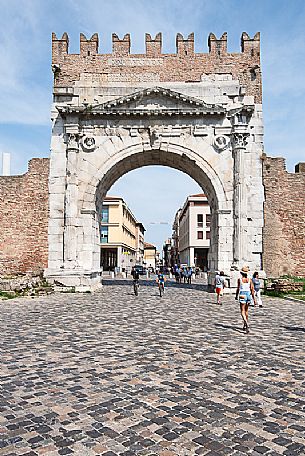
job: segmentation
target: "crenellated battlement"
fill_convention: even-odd
[[[176,53],[162,53],[162,34],[158,32],[154,38],[147,32],[145,36],[145,53],[131,54],[131,38],[129,32],[121,38],[113,32],[112,37],[112,53],[99,53],[99,38],[97,32],[88,39],[82,32],[80,36],[80,54],[69,54],[69,38],[66,32],[58,39],[56,33],[52,33],[52,65],[54,73],[54,87],[73,87],[76,82],[91,78],[95,85],[100,86],[116,83],[131,85],[152,83],[158,85],[163,82],[200,82],[208,79],[212,75],[228,75],[231,79],[238,80],[244,88],[244,94],[254,96],[256,102],[261,102],[260,39],[259,32],[252,38],[244,31],[241,36],[241,51],[237,53],[229,53],[227,49],[227,32],[218,39],[212,32],[208,37],[208,52],[204,53],[195,52],[194,46],[195,42],[194,33],[190,33],[186,38],[180,32],[176,36]]]
[[[121,40],[116,33],[112,33],[112,52],[114,56],[142,55],[144,54],[130,54],[131,44],[130,33],[125,34]],[[176,52],[177,56],[187,56],[202,55],[202,53],[194,53],[194,33],[190,33],[186,40],[181,33],[177,33],[176,38]],[[252,39],[245,31],[241,36],[241,53],[251,54],[252,57],[259,56],[260,48],[260,34],[258,31]],[[221,56],[227,55],[227,31],[219,39],[211,32],[208,37],[208,45],[209,53]],[[83,33],[80,33],[80,54],[83,55],[87,52],[91,52],[88,56],[98,54],[99,50],[99,38],[97,33],[93,34],[89,40]],[[65,32],[59,40],[54,32],[52,34],[52,53],[53,57],[57,58],[68,54],[69,40],[68,34]],[[161,55],[162,51],[162,34],[160,31],[153,40],[149,33],[146,33],[145,37],[146,55],[150,57],[153,55]],[[107,54],[99,54],[101,55],[109,55]]]

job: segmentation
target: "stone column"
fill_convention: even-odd
[[[234,180],[233,207],[234,228],[233,239],[233,265],[236,269],[241,266],[241,262],[245,261],[245,256],[247,241],[245,230],[245,224],[247,209],[247,201],[245,183],[246,185],[246,176],[244,164],[244,154],[246,149],[249,133],[232,131],[232,137],[234,168],[233,172]]]
[[[73,269],[77,266],[76,261],[77,234],[76,231],[77,207],[78,195],[77,168],[79,145],[79,138],[78,134],[72,133],[67,134],[68,138],[66,152],[66,180],[64,206],[64,252],[63,257],[65,269]]]

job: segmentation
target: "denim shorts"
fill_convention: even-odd
[[[250,304],[252,299],[251,292],[249,291],[241,291],[239,297],[239,302],[242,304]]]

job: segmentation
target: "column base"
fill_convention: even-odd
[[[60,288],[64,287],[68,288],[72,288],[77,292],[91,292],[96,291],[102,288],[101,270],[95,271],[87,271],[80,269],[58,269],[55,270],[51,269],[46,269],[44,272],[44,276],[48,282],[49,282]]]

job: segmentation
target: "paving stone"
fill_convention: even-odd
[[[302,454],[305,414],[302,333],[286,330],[288,320],[291,327],[298,326],[305,312],[301,306],[296,315],[293,302],[266,298],[264,309],[250,308],[251,333],[247,337],[242,333],[238,306],[232,297],[224,295],[222,307],[216,309],[215,296],[205,292],[201,286],[182,287],[168,281],[166,295],[160,299],[154,282],[143,282],[137,299],[132,295],[130,281],[108,281],[101,292],[94,294],[65,294],[3,302],[0,322],[2,363],[0,378],[1,395],[0,454],[19,456],[78,454],[82,456],[111,455],[130,456],[177,455],[182,456],[207,455],[239,455],[283,454],[289,456]]]

